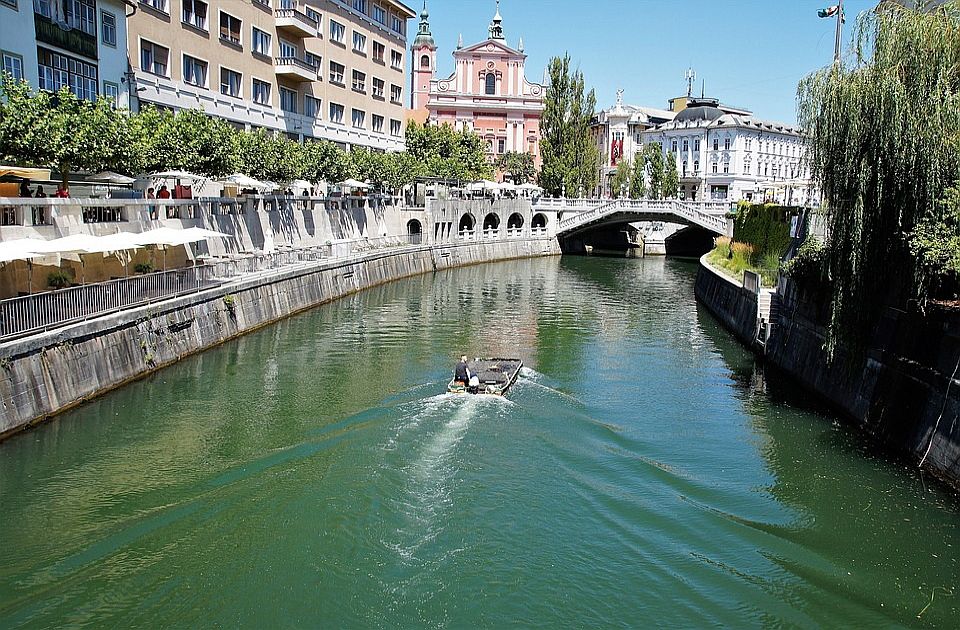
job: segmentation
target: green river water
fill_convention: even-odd
[[[189,359],[0,444],[0,627],[243,627],[404,628],[801,626],[959,626],[959,501],[905,466],[873,453],[854,433],[776,381],[694,301],[691,261],[563,258],[489,264],[407,279],[342,299]],[[463,351],[471,355],[521,356],[528,367],[507,400],[444,395],[455,358]]]

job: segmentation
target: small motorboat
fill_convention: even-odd
[[[452,379],[448,385],[448,392],[460,394],[504,395],[517,379],[523,364],[521,359],[491,358],[477,358],[467,363],[471,379],[469,383],[465,383]]]

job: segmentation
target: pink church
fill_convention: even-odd
[[[436,78],[436,46],[430,30],[428,9],[425,1],[418,33],[411,47],[412,80],[411,93],[413,110],[432,124],[449,124],[457,129],[472,129],[488,143],[488,158],[493,161],[506,152],[528,152],[533,154],[538,168],[540,164],[540,121],[544,106],[545,86],[527,81],[525,77],[525,56],[521,37],[515,50],[505,40],[498,0],[496,13],[489,27],[488,40],[467,47],[463,47],[462,36],[454,54],[455,72],[447,78]]]

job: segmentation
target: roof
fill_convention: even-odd
[[[715,111],[699,113],[693,111],[688,117],[681,117],[692,108],[685,109],[672,121],[662,123],[652,128],[651,131],[669,131],[687,128],[719,128],[723,127],[755,129],[759,131],[766,131],[794,135],[803,135],[803,130],[796,126],[785,123],[760,119],[753,116],[725,113],[721,111],[719,116],[715,116]]]

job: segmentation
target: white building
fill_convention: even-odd
[[[0,53],[3,70],[17,79],[26,79],[33,88],[55,91],[65,86],[82,98],[93,100],[102,95],[114,98],[121,107],[129,107],[126,21],[125,12],[137,6],[130,1],[108,0],[0,0]]]
[[[624,159],[632,161],[636,155],[642,150],[644,142],[642,135],[644,131],[673,119],[677,113],[671,111],[623,104],[623,90],[618,90],[615,107],[600,111],[590,123],[596,144],[600,152],[600,168],[599,191],[583,191],[588,194],[597,194],[601,196],[611,196],[610,183],[619,162]],[[569,194],[578,193],[574,191]]]
[[[714,98],[692,99],[673,119],[645,130],[642,135],[644,143],[656,142],[662,145],[665,157],[674,154],[680,179],[679,196],[684,199],[723,201],[771,201],[787,205],[802,205],[819,203],[819,192],[814,190],[808,165],[804,161],[806,146],[800,129],[792,125],[758,119],[747,111],[724,109]]]

